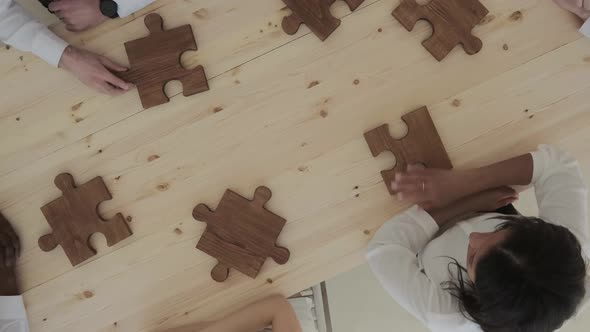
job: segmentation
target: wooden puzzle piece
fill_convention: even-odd
[[[388,124],[385,124],[365,133],[364,136],[374,157],[376,157],[386,150],[392,152],[396,159],[395,167],[381,172],[384,182],[392,196],[396,193],[391,187],[396,172],[405,171],[408,164],[423,164],[429,168],[451,169],[452,165],[432,119],[426,107],[422,107],[412,112],[401,117],[406,124],[408,131],[406,136],[397,140],[391,137]]]
[[[276,245],[276,241],[286,222],[283,218],[265,209],[265,205],[270,199],[273,193],[266,187],[258,187],[251,201],[227,189],[216,210],[212,212],[205,204],[200,204],[193,209],[193,217],[197,220],[208,223],[206,229],[197,245],[198,249],[218,259],[218,263],[211,273],[212,278],[219,282],[225,281],[229,273],[229,268],[233,268],[252,278],[256,277],[267,257],[271,257],[277,264],[284,264],[288,261],[290,254],[287,249]]]
[[[288,34],[292,35],[297,32],[301,24],[306,24],[311,31],[319,38],[323,41],[333,32],[334,32],[341,23],[340,19],[333,17],[330,11],[330,7],[337,0],[282,0],[291,10],[292,14],[283,18],[282,25],[283,30]],[[351,11],[356,10],[364,0],[344,0],[348,5]]]
[[[108,246],[112,246],[126,238],[133,235],[122,214],[118,213],[115,217],[108,221],[101,218],[98,214],[98,206],[101,202],[112,199],[111,195],[101,177],[98,177],[76,188],[72,175],[63,172],[55,178],[55,185],[63,192],[63,196],[45,205],[41,209],[53,232],[39,238],[38,244],[41,249],[46,252],[50,251],[61,245],[73,266],[78,265],[97,253],[89,244],[90,237],[96,232],[104,234]]]
[[[467,54],[472,55],[478,53],[481,49],[483,45],[481,40],[471,34],[472,29],[489,13],[486,7],[481,4],[479,0],[433,0],[425,5],[418,5],[415,0],[402,0],[401,4],[396,8],[392,14],[408,31],[412,30],[418,20],[426,20],[432,25],[433,31],[432,35],[427,39],[422,42],[423,46],[439,61],[445,58],[457,44],[462,44],[464,49]]]
[[[199,65],[195,68],[190,70],[185,69],[180,63],[181,55],[186,51],[198,49],[194,37],[191,26],[185,25],[169,30],[163,30],[163,19],[157,14],[153,13],[146,16],[144,22],[150,33],[149,36],[124,43],[130,65],[130,71],[117,74],[127,81],[134,83],[137,87],[142,104],[145,109],[166,103],[169,99],[164,92],[165,84],[176,79],[182,83],[184,96],[188,96],[209,90],[208,82],[203,67]]]

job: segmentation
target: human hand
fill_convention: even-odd
[[[100,10],[100,0],[55,0],[49,4],[48,9],[58,17],[66,24],[66,28],[71,31],[81,31],[89,29],[98,25],[108,19]]]
[[[12,226],[4,217],[0,212],[0,296],[7,296],[18,295],[18,289],[15,271],[16,260],[20,255],[21,250],[20,241]]]
[[[68,46],[65,50],[61,58],[58,66],[69,71],[86,85],[105,94],[113,95],[120,95],[128,91],[132,87],[131,83],[126,82],[114,75],[111,71],[120,72],[124,72],[128,68],[115,63],[106,57],[83,50]]]
[[[564,9],[571,12],[579,17],[584,21],[590,18],[590,1],[586,0],[554,0],[555,3]]]
[[[397,193],[398,200],[408,201],[417,204],[425,210],[444,207],[450,203],[455,201],[472,193],[469,187],[469,181],[465,175],[465,172],[455,170],[433,169],[429,169],[425,168],[421,165],[408,165],[406,172],[399,172],[395,174],[395,179],[390,187]]]
[[[0,212],[0,263],[5,267],[13,267],[16,263],[16,258],[20,256],[21,247],[19,238],[11,225],[4,216]]]
[[[473,194],[463,199],[461,203],[466,205],[466,209],[472,212],[492,212],[513,203],[519,198],[519,194],[513,189],[509,187],[500,187]]]

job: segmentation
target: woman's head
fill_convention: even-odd
[[[504,222],[492,233],[474,233],[470,238],[467,260],[467,269],[459,267],[458,281],[449,283],[447,288],[459,299],[463,313],[482,327],[486,331],[544,332],[556,330],[569,318],[574,314],[585,293],[586,264],[582,256],[581,246],[575,237],[567,228],[545,222],[537,218],[514,216],[504,216]],[[469,273],[470,280],[464,281],[462,271]]]

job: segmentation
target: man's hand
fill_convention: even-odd
[[[106,57],[83,50],[68,46],[65,50],[59,62],[59,67],[66,69],[76,76],[78,79],[88,86],[106,94],[113,95],[120,95],[128,91],[133,85],[126,82],[114,75],[111,71],[119,72],[123,72],[127,70],[125,67],[115,63]]]
[[[66,24],[66,28],[71,31],[83,31],[94,27],[109,19],[100,12],[100,0],[55,0],[49,4],[48,8],[52,12]]]
[[[15,272],[16,259],[20,256],[21,247],[19,239],[11,225],[0,212],[0,296],[7,296],[18,295],[18,290]]]
[[[554,0],[554,2],[564,9],[571,12],[579,17],[584,21],[590,18],[590,0]]]

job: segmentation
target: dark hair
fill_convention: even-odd
[[[478,261],[475,271],[476,275],[475,282],[464,278],[465,268],[459,265],[457,261],[448,265],[457,267],[457,280],[443,283],[443,288],[449,291],[459,302],[461,312],[468,319],[480,325],[485,332],[549,332],[560,328],[565,321],[574,315],[585,294],[586,263],[583,258],[580,244],[574,235],[565,227],[549,223],[538,218],[518,216],[501,216],[504,222],[497,227],[495,231],[508,230],[507,237]]]

